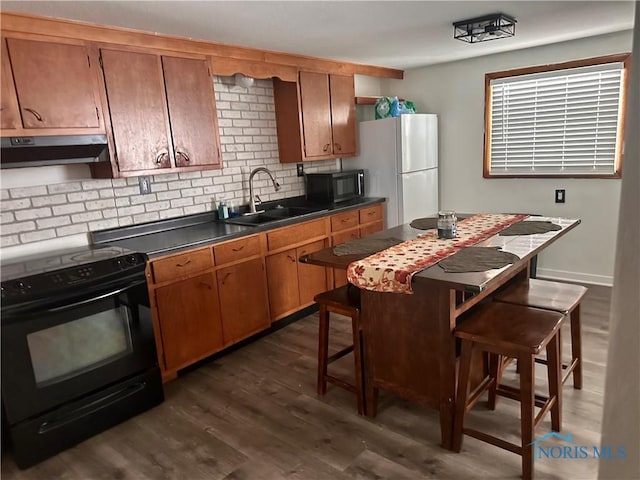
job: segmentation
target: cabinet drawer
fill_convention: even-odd
[[[365,208],[359,210],[359,223],[362,224],[378,221],[382,219],[382,206],[377,204],[376,206]]]
[[[350,228],[356,227],[358,224],[358,210],[353,210],[355,211],[351,211],[335,215],[331,217],[331,231],[334,232],[344,230]]]
[[[255,255],[260,254],[260,244],[258,235],[248,237],[214,246],[214,251],[215,261],[217,265],[228,263]]]
[[[268,250],[273,250],[303,242],[309,239],[319,237],[325,236],[325,219],[309,222],[302,224],[283,228],[276,231],[267,233]]]
[[[160,260],[154,261],[152,265],[153,267],[154,281],[157,283],[175,279],[177,277],[204,270],[213,266],[211,254],[209,249],[203,249],[176,255]]]

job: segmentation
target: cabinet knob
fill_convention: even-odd
[[[33,109],[25,107],[23,107],[24,110],[32,114],[39,122],[43,122],[43,118],[42,117],[38,112]]]
[[[327,152],[329,150],[330,144],[331,143],[326,143],[328,144],[325,144],[323,148],[323,152]]]
[[[336,149],[336,150],[341,151],[341,145],[339,143],[335,143],[334,145]]]

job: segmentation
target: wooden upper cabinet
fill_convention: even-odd
[[[205,165],[212,166],[221,165],[218,128],[213,83],[206,60],[172,57],[164,56],[162,61],[167,100],[173,140],[175,162],[177,167],[201,166]]]
[[[169,142],[168,119],[166,107],[162,69],[159,55],[104,49],[101,52],[101,60],[104,76],[114,143],[119,173],[172,168],[171,157],[172,149]]]
[[[6,40],[3,36],[2,40],[0,80],[1,81],[0,102],[0,128],[4,130],[7,129],[15,129],[21,126],[19,109],[15,89],[8,52],[6,44]]]
[[[101,49],[102,65],[116,157],[118,175],[125,176],[195,170],[206,168],[217,168],[221,166],[213,84],[205,60],[163,56],[155,54],[121,50]]]
[[[353,76],[333,75],[329,75],[331,100],[331,110],[333,141],[333,152],[337,155],[356,155],[356,116],[355,97],[354,80]]]
[[[311,72],[300,72],[298,83],[274,79],[274,98],[280,159],[281,163],[328,159],[356,155],[356,127],[355,94],[353,76],[335,75]]]
[[[305,72],[300,72],[299,78],[300,86],[300,96],[303,130],[305,157],[324,157],[332,154],[332,138],[331,107],[328,76],[325,74]]]
[[[26,130],[37,130],[42,134],[55,134],[64,129],[66,133],[88,133],[105,132],[99,113],[96,81],[90,54],[86,45],[71,43],[55,43],[46,41],[6,38],[6,52],[3,50],[3,105],[6,97],[10,103],[12,94],[11,82],[6,76],[12,74],[21,118],[14,128],[22,128]],[[3,129],[9,121],[3,118]]]

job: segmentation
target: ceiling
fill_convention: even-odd
[[[29,13],[98,23],[242,46],[404,69],[632,29],[634,13],[633,1],[380,1],[87,1],[2,1],[2,10]],[[469,45],[453,38],[453,22],[501,11],[517,19],[516,37]]]

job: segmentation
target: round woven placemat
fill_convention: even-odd
[[[448,257],[440,261],[438,265],[448,273],[480,272],[497,268],[501,268],[520,259],[517,255],[499,250],[499,247],[467,247]]]
[[[562,227],[549,221],[521,221],[510,226],[503,230],[498,234],[501,236],[506,236],[525,235],[545,233],[552,231],[561,230]]]
[[[371,254],[376,253],[403,242],[404,241],[396,238],[366,238],[362,239],[354,239],[338,245],[333,249],[333,253],[338,256],[360,254]]]
[[[437,217],[429,217],[425,218],[414,219],[409,225],[413,228],[422,230],[437,229]]]

